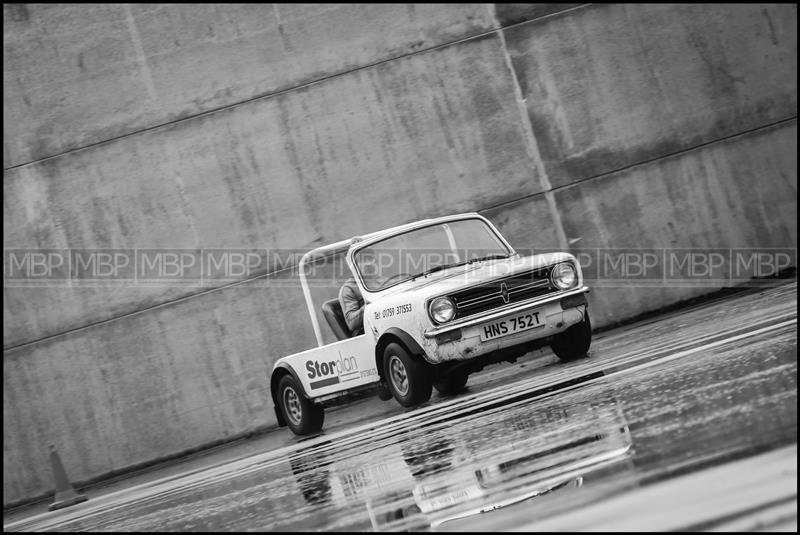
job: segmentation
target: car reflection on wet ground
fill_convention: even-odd
[[[682,340],[669,336],[668,321],[653,322],[652,331],[668,331],[648,341],[631,337],[635,346],[598,345],[607,358],[590,357],[568,365],[554,364],[521,381],[501,384],[488,390],[470,392],[351,429],[301,440],[284,450],[199,474],[159,490],[143,490],[140,497],[83,507],[38,524],[29,524],[27,529],[180,531],[297,530],[433,530],[470,527],[471,518],[497,519],[497,529],[509,529],[502,521],[505,510],[522,506],[526,519],[539,519],[578,509],[668,478],[797,442],[797,385],[796,284],[783,302],[771,298],[772,310],[755,309],[748,323],[719,321],[715,332],[697,325],[696,334]]]
[[[612,394],[603,393],[599,398],[570,404],[566,398],[555,401],[546,412],[524,399],[512,405],[464,418],[405,442],[401,448],[414,481],[388,493],[373,492],[367,502],[372,527],[378,531],[434,527],[451,520],[485,512],[561,489],[581,487],[584,475],[627,459],[631,446],[630,432]]]
[[[374,448],[365,448],[357,454],[344,452],[333,443],[325,442],[295,452],[289,460],[297,485],[307,504],[319,515],[326,508],[352,503],[365,506],[370,523],[369,528],[380,531],[412,530],[434,527],[450,520],[484,512],[557,491],[562,493],[581,486],[586,475],[612,469],[633,471],[630,459],[632,441],[628,427],[612,389],[600,390],[588,398],[578,388],[602,377],[603,373],[591,373],[549,388],[524,391],[512,399],[426,421],[413,428],[387,437]],[[630,475],[616,480],[633,485],[634,478]]]

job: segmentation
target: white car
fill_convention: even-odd
[[[395,398],[402,406],[413,407],[429,400],[434,386],[441,394],[454,394],[464,388],[470,373],[481,370],[486,364],[514,360],[535,348],[549,344],[560,359],[567,360],[586,355],[591,342],[591,327],[581,268],[574,256],[564,252],[519,256],[487,219],[474,212],[415,222],[322,247],[307,252],[300,261],[300,279],[319,347],[280,358],[273,367],[270,384],[279,426],[287,425],[298,436],[319,432],[324,422],[324,406],[353,391],[377,387],[381,399]],[[321,311],[337,341],[325,345],[312,298],[307,270],[336,255],[343,255],[364,300],[363,334],[353,335],[345,321],[336,291],[321,304]]]

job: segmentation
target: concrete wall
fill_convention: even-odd
[[[553,5],[549,4],[347,5],[5,5],[4,14],[4,248],[304,248],[422,218],[476,210],[489,217],[515,246],[590,251],[597,248],[796,247],[796,5]],[[47,445],[55,443],[72,479],[80,481],[274,425],[266,376],[275,358],[314,345],[297,279],[290,272],[233,285],[215,279],[201,285],[144,285],[4,287],[4,505],[52,491]],[[719,284],[653,287],[598,284],[590,297],[595,325],[603,325],[719,288]]]
[[[481,4],[407,5],[187,4],[180,5],[130,4],[69,5],[5,4],[4,9],[5,116],[4,167],[18,165],[188,117],[316,81],[329,76],[469,36],[491,28],[491,11]]]

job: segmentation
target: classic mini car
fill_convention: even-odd
[[[309,251],[299,261],[300,280],[319,347],[280,358],[273,367],[270,384],[279,426],[287,425],[296,435],[318,433],[324,422],[324,407],[355,391],[375,387],[382,400],[393,398],[408,408],[428,401],[434,387],[444,396],[462,391],[470,374],[493,362],[512,361],[538,347],[549,344],[558,358],[567,361],[587,354],[591,340],[591,327],[580,265],[573,255],[562,252],[520,256],[489,221],[475,212],[420,221],[346,240]],[[319,308],[337,342],[325,344],[313,299],[307,271],[336,255],[342,256],[364,299],[363,334],[349,330],[338,297],[338,288],[332,289]]]

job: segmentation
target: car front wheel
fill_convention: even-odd
[[[551,344],[551,347],[558,358],[563,361],[569,361],[586,355],[590,346],[592,333],[590,320],[588,312],[586,311],[584,321],[570,327],[565,331],[555,336]]]
[[[307,435],[321,431],[324,420],[324,409],[320,405],[316,405],[305,397],[295,379],[291,375],[286,375],[279,381],[278,390],[278,399],[281,410],[288,427],[297,435]]]
[[[383,368],[386,381],[390,391],[396,400],[405,407],[411,407],[422,403],[430,399],[432,388],[431,371],[426,363],[413,358],[403,346],[397,343],[390,343],[384,351]]]

